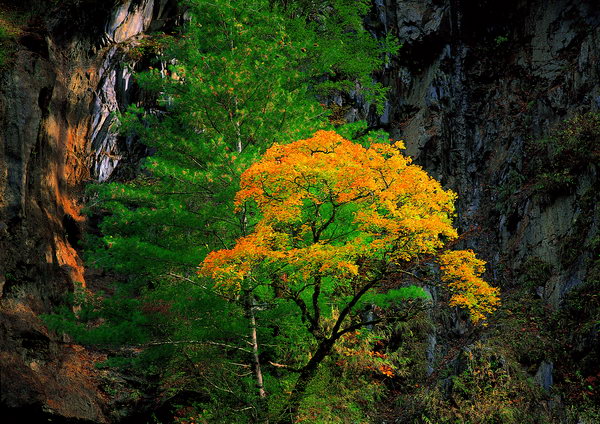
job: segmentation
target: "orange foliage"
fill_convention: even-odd
[[[337,361],[337,365],[342,367],[350,371],[358,372],[358,373],[367,371],[383,375],[387,377],[394,377],[396,368],[392,360],[385,353],[372,350],[371,342],[366,338],[358,338],[359,332],[355,331],[342,336],[339,343],[334,348],[335,352],[343,358]]]
[[[284,145],[274,144],[260,160],[244,172],[241,178],[241,189],[237,194],[235,202],[238,209],[246,208],[252,203],[256,204],[262,216],[251,234],[238,240],[234,249],[211,252],[200,267],[199,274],[212,277],[223,289],[239,289],[245,278],[254,278],[256,270],[265,270],[274,264],[287,275],[283,284],[305,281],[316,276],[329,277],[338,284],[359,280],[370,271],[365,264],[403,263],[437,252],[448,241],[458,237],[451,221],[454,210],[455,193],[444,189],[420,167],[412,164],[410,158],[401,155],[402,144],[374,144],[367,148],[347,140],[332,131],[317,131],[313,137]],[[451,285],[456,291],[453,304],[469,308],[475,321],[490,310],[495,300],[482,301],[486,293],[493,297],[497,292],[477,277],[477,262],[463,260],[458,256],[445,256],[449,261],[444,265],[449,271],[455,262],[465,268],[464,274],[453,274],[463,279]],[[478,284],[477,291],[468,291],[460,298],[461,289]],[[474,265],[472,278],[466,283],[467,267]]]
[[[474,252],[470,250],[464,250],[460,251],[448,251],[443,253],[439,258],[442,274],[442,280],[448,283],[448,286],[453,294],[450,300],[450,305],[465,308],[469,311],[472,321],[476,322],[485,319],[486,315],[494,311],[500,303],[499,296],[499,290],[491,286],[479,276],[485,271],[485,262],[476,258]]]

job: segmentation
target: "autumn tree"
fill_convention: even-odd
[[[366,303],[394,302],[407,297],[406,289],[399,288],[380,293],[377,288],[390,275],[411,274],[411,266],[427,257],[438,258],[442,276],[452,294],[449,303],[467,309],[473,322],[482,321],[499,304],[498,291],[481,279],[485,264],[470,251],[444,251],[448,242],[457,238],[457,232],[452,226],[455,194],[444,188],[400,152],[401,144],[376,144],[366,147],[349,141],[330,131],[318,131],[313,137],[287,144],[275,144],[254,164],[242,174],[241,187],[236,196],[235,205],[238,210],[244,209],[254,225],[250,233],[238,239],[235,247],[211,252],[201,264],[199,274],[212,278],[216,289],[233,296],[241,292],[250,292],[274,302],[294,303],[299,320],[310,337],[307,354],[288,366],[298,374],[283,422],[296,418],[304,392],[320,365],[344,335],[381,322],[381,318],[363,319]]]

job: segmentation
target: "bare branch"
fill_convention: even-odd
[[[275,367],[282,368],[284,368],[290,371],[295,372],[301,372],[301,369],[295,368],[285,364],[276,363],[271,361],[269,361],[269,364]]]
[[[210,341],[186,340],[179,341],[161,341],[151,342],[139,345],[136,347],[148,347],[152,346],[173,345],[188,345],[192,344],[199,345],[209,345],[227,348],[242,351],[248,353],[252,353],[250,350],[229,344]]]
[[[166,274],[172,277],[177,278],[181,280],[186,281],[201,288],[206,289],[207,287],[187,277],[177,274],[170,272]]]
[[[380,276],[365,284],[361,290],[357,292],[340,313],[340,314],[331,332],[331,338],[335,337],[339,330],[342,324],[345,319],[365,293],[370,289],[380,282],[382,277]]]

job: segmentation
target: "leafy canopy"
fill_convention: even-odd
[[[375,144],[367,148],[349,141],[330,131],[318,131],[313,137],[284,145],[274,144],[261,159],[242,174],[241,188],[236,197],[236,206],[240,208],[251,202],[257,206],[258,220],[252,233],[239,239],[235,247],[211,252],[201,265],[200,274],[212,277],[221,288],[238,290],[244,285],[262,284],[266,281],[289,292],[291,296],[312,280],[316,288],[326,278],[332,292],[355,294],[365,288],[368,281],[380,278],[395,267],[402,268],[407,264],[436,253],[449,241],[458,237],[451,221],[455,196],[399,152],[401,145]],[[498,304],[498,292],[480,278],[484,263],[476,258],[472,252],[465,251],[442,254],[443,277],[455,292],[451,301],[454,305],[468,308],[473,320],[479,321]]]
[[[447,282],[453,293],[450,304],[468,309],[473,322],[483,320],[499,303],[498,290],[489,286],[480,276],[485,264],[470,251],[441,252],[446,243],[458,237],[452,224],[455,194],[447,190],[400,153],[401,144],[374,144],[369,147],[354,143],[331,131],[317,131],[312,137],[287,144],[276,144],[242,174],[240,188],[235,199],[236,208],[245,210],[248,221],[254,221],[252,232],[238,239],[234,247],[211,252],[200,265],[199,275],[212,278],[218,290],[231,296],[252,293],[262,301],[296,306],[295,313],[288,311],[287,323],[296,323],[292,332],[304,339],[301,350],[305,353],[294,358],[287,357],[299,375],[282,411],[283,422],[302,416],[303,402],[327,357],[344,351],[342,347],[348,336],[386,320],[386,311],[379,309],[379,316],[364,317],[366,309],[376,307],[394,307],[407,299],[426,296],[424,290],[411,286],[384,291],[380,284],[385,280],[395,280],[395,286],[402,285],[404,273],[414,277],[410,270],[424,259],[439,255],[443,280]],[[393,375],[394,364],[388,361],[375,366],[386,375]],[[345,354],[364,356],[357,351]]]
[[[153,69],[136,75],[136,80],[147,93],[155,93],[157,105],[154,109],[133,107],[121,119],[123,130],[136,134],[152,153],[143,163],[143,171],[127,183],[100,184],[91,188],[97,198],[91,206],[106,216],[100,227],[102,238],[88,251],[89,263],[128,274],[134,278],[150,279],[163,278],[169,271],[185,272],[213,249],[227,246],[246,231],[243,211],[233,212],[233,198],[237,190],[241,173],[275,141],[286,142],[308,136],[318,129],[330,127],[327,108],[321,105],[317,98],[351,89],[381,105],[385,89],[372,82],[371,72],[381,67],[386,54],[397,49],[390,40],[375,40],[361,25],[367,2],[351,0],[331,0],[298,11],[296,3],[230,0],[186,0],[190,19],[183,33],[175,38],[166,36],[156,37],[160,61]]]

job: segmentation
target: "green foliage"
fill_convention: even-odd
[[[149,34],[145,34],[144,37],[139,40],[137,44],[129,48],[127,52],[127,59],[133,62],[139,61],[145,58],[154,57],[154,58],[159,57],[164,54],[165,50],[169,45],[172,40],[172,37],[163,33],[153,33]]]
[[[498,312],[495,319],[498,325],[491,329],[491,338],[494,343],[508,348],[508,354],[525,369],[533,375],[541,361],[552,359],[552,352],[547,348],[551,341],[551,333],[548,327],[548,316],[552,312],[542,299],[537,298],[529,287],[525,286],[515,292],[505,301],[503,306]],[[544,278],[545,273],[541,273],[540,278]],[[541,269],[537,268],[533,276]],[[536,282],[532,284],[540,284]]]
[[[577,186],[577,179],[586,169],[590,165],[597,165],[600,160],[600,113],[594,112],[588,112],[564,121],[548,138],[529,143],[527,147],[527,153],[532,159],[528,166],[528,172],[534,179],[533,187],[538,192],[553,195],[571,191]]]
[[[393,37],[389,36],[382,40],[377,40],[368,34],[363,25],[362,17],[369,11],[370,2],[366,0],[329,0],[320,2],[306,1],[291,2],[284,0],[276,0],[271,3],[284,14],[295,26],[294,31],[301,35],[293,45],[305,52],[303,59],[313,70],[307,73],[314,83],[314,93],[321,96],[342,91],[356,90],[365,95],[367,101],[373,101],[377,104],[378,112],[382,111],[385,90],[379,83],[375,83],[371,76],[372,70],[381,68],[388,55],[397,54],[399,46]]]
[[[377,402],[381,400],[385,391],[385,387],[381,381],[373,378],[368,372],[362,372],[342,367],[330,361],[320,368],[320,371],[309,387],[302,403],[298,420],[313,423],[317,422],[328,423],[369,422],[377,406]]]
[[[533,381],[541,361],[552,361],[557,367],[560,362],[558,332],[552,328],[556,312],[534,294],[533,287],[544,285],[554,270],[552,266],[537,258],[530,258],[520,269],[516,288],[504,290],[503,303],[489,320],[489,325],[476,343],[470,342],[472,335],[455,343],[452,339],[443,341],[451,346],[434,366],[434,378],[427,379],[422,376],[404,386],[395,401],[400,412],[399,420],[403,422],[434,423],[538,423],[557,422],[552,410],[541,410],[540,406],[551,399],[552,394],[544,391]],[[555,368],[555,384],[558,379]]]
[[[148,323],[139,306],[139,300],[127,297],[123,298],[118,294],[103,301],[102,294],[94,295],[87,293],[82,289],[77,289],[67,303],[73,307],[64,306],[59,309],[58,314],[43,316],[49,329],[65,331],[81,344],[95,344],[103,346],[113,346],[128,345],[136,343],[140,344],[147,341],[148,335],[139,330],[146,327]],[[106,319],[109,325],[96,326],[98,319]],[[102,314],[99,308],[102,304]],[[131,314],[127,309],[131,309]]]
[[[290,365],[304,361],[308,346],[315,341],[307,340],[305,327],[289,303],[269,293],[256,293],[261,305],[248,308],[249,297],[231,298],[208,287],[195,274],[195,269],[209,251],[230,247],[235,239],[247,233],[248,211],[234,211],[233,198],[239,187],[239,175],[275,141],[285,143],[337,125],[323,99],[332,94],[352,90],[380,108],[386,91],[370,77],[397,48],[393,38],[377,41],[362,28],[362,16],[369,6],[367,1],[334,0],[303,5],[295,2],[220,0],[211,1],[185,0],[191,18],[180,34],[147,36],[129,54],[134,61],[147,54],[158,56],[152,68],[136,77],[142,89],[157,101],[153,108],[131,107],[120,119],[120,131],[139,137],[152,153],[143,163],[139,174],[131,180],[88,187],[88,213],[100,217],[100,236],[87,236],[86,262],[92,266],[117,272],[120,280],[114,293],[91,295],[85,292],[74,295],[75,309],[66,308],[46,320],[53,329],[70,332],[78,342],[120,348],[121,356],[111,358],[105,364],[129,368],[158,377],[165,402],[172,404],[181,423],[192,418],[214,422],[255,422],[264,416],[265,403],[257,396],[247,339],[251,331],[249,311],[255,313],[270,411],[279,411],[296,376],[268,362],[285,359]],[[353,123],[340,130],[367,143],[386,134],[367,132],[365,123]],[[394,294],[397,299],[421,294],[408,289]],[[348,387],[359,394],[361,385],[348,379]],[[191,392],[196,396],[178,401]]]
[[[532,413],[545,397],[543,391],[535,385],[512,355],[510,348],[497,344],[493,341],[477,342],[464,350],[447,369],[451,376],[434,385],[414,385],[409,392],[398,397],[397,401],[403,422],[434,423],[484,423],[488,424],[523,423],[546,423],[551,421],[548,414]],[[458,363],[460,368],[458,372],[452,370]]]
[[[562,307],[553,318],[551,325],[552,331],[556,340],[554,348],[557,367],[555,379],[557,383],[555,390],[562,394],[567,406],[569,422],[595,422],[585,420],[598,416],[600,400],[600,350],[598,342],[598,336],[600,328],[600,265],[600,257],[594,262],[589,270],[587,280],[580,286],[568,294]]]
[[[490,320],[490,324],[482,341],[465,349],[442,368],[442,375],[448,376],[446,382],[419,388],[402,395],[397,400],[404,413],[403,421],[446,423],[515,423],[584,422],[597,416],[600,390],[598,349],[595,342],[600,326],[600,301],[598,297],[600,279],[596,280],[595,266],[600,270],[600,258],[590,266],[586,282],[568,294],[561,309],[553,310],[541,299],[534,297],[530,287],[544,284],[553,271],[553,267],[537,258],[530,258],[521,269],[521,287],[505,295],[502,305]],[[532,381],[542,361],[554,362],[554,384],[549,394],[545,392]],[[559,396],[566,407],[566,417],[557,409],[540,410],[539,406]]]
[[[530,409],[542,398],[541,390],[533,385],[523,373],[516,362],[511,362],[511,358],[504,355],[501,346],[488,347],[483,344],[476,344],[472,350],[465,351],[464,355],[465,367],[464,371],[451,379],[452,385],[450,400],[457,406],[449,410],[453,413],[446,415],[446,411],[439,411],[441,415],[458,419],[465,423],[538,423],[546,421],[548,417],[531,415]]]
[[[560,195],[571,194],[577,189],[580,182],[580,177],[591,167],[597,167],[600,162],[600,112],[589,112],[576,115],[572,118],[564,121],[556,128],[552,130],[547,138],[526,142],[524,148],[524,156],[526,160],[521,170],[511,169],[502,183],[498,188],[495,209],[503,213],[509,213],[515,204],[535,195],[549,201]]]
[[[600,255],[600,245],[596,238],[587,239],[593,235],[594,222],[600,218],[600,207],[598,203],[598,190],[592,186],[578,198],[578,205],[579,211],[574,220],[568,235],[561,240],[559,245],[560,253],[560,262],[562,266],[566,268],[572,265],[582,258],[589,257],[594,258]]]
[[[569,406],[566,410],[567,422],[570,424],[580,424],[578,423],[590,424],[600,422],[600,407],[596,404],[590,404],[582,407],[573,405]]]
[[[508,41],[508,37],[506,36],[498,35],[500,36],[495,37],[494,41],[496,45],[496,46],[500,46],[504,44]]]
[[[7,29],[4,27],[0,26],[0,67],[3,67],[5,64],[7,59],[7,55],[6,46],[5,48],[6,40],[10,38],[9,37]]]
[[[518,195],[523,186],[526,181],[526,177],[515,169],[511,169],[506,177],[505,181],[498,188],[497,198],[495,207],[498,210],[505,213],[511,210],[513,203],[518,197]]]
[[[360,310],[361,305],[374,305],[383,308],[394,306],[402,301],[410,299],[431,299],[431,297],[423,288],[415,286],[409,286],[398,289],[391,289],[384,293],[369,292],[363,296],[357,306]]]
[[[21,28],[27,15],[25,12],[5,9],[0,5],[0,70],[8,65],[15,46],[15,40],[21,31]]]
[[[554,267],[550,264],[534,256],[528,258],[522,266],[520,272],[523,286],[527,289],[534,289],[540,286],[545,286],[554,271]]]

